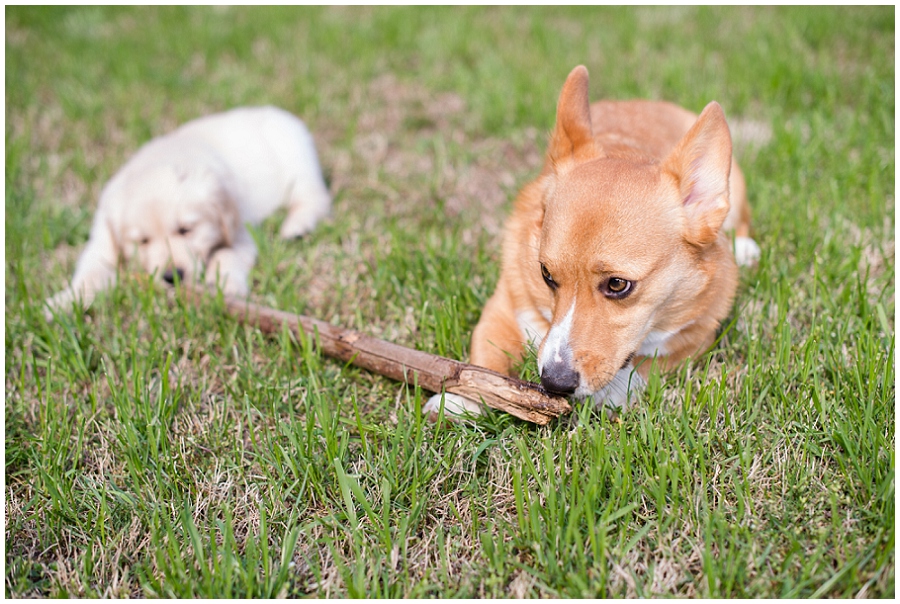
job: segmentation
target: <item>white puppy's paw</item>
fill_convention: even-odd
[[[759,247],[753,239],[748,237],[736,237],[734,241],[734,254],[736,262],[740,266],[752,266],[756,264],[761,255],[761,251]]]
[[[249,288],[246,277],[235,273],[229,273],[215,272],[211,273],[207,272],[206,281],[209,286],[214,287],[221,287],[222,293],[226,296],[236,298],[244,298],[248,296]]]
[[[223,287],[223,294],[230,297],[237,298],[246,298],[249,292],[249,287],[246,280],[240,280],[232,276],[228,279],[226,281]]]
[[[84,291],[79,292],[72,288],[68,287],[49,298],[45,300],[44,307],[44,316],[47,321],[52,321],[54,318],[54,314],[70,313],[73,309],[76,300],[83,308],[88,308],[94,296]]]
[[[293,239],[301,237],[311,232],[318,222],[321,216],[317,213],[304,208],[295,208],[289,211],[289,212],[281,226],[279,234],[282,239]]]
[[[57,314],[70,311],[75,298],[74,292],[68,288],[45,300],[44,307],[44,316],[47,321],[52,321],[54,317],[54,310]]]
[[[46,299],[45,304],[48,307],[62,310],[70,308],[75,298],[75,293],[71,288],[67,288]]]
[[[423,414],[427,416],[432,421],[436,421],[438,417],[442,403],[443,401],[444,416],[453,419],[471,419],[481,415],[483,411],[482,405],[463,396],[450,393],[433,395],[422,408]]]

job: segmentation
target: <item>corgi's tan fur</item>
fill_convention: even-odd
[[[487,303],[472,336],[470,362],[506,374],[520,361],[529,340],[538,346],[538,367],[546,390],[579,398],[592,397],[599,405],[622,406],[644,384],[652,364],[667,370],[706,351],[714,342],[717,329],[730,310],[738,282],[737,263],[754,263],[760,251],[749,235],[749,213],[743,176],[733,159],[731,137],[721,106],[711,101],[699,116],[669,103],[643,101],[588,103],[588,71],[581,65],[570,73],[560,95],[556,122],[541,175],[521,190],[505,229],[501,271],[496,291]],[[436,413],[443,403],[448,414],[478,413],[481,405],[454,395],[436,395],[425,406],[426,413]]]

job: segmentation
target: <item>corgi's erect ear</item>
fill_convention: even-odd
[[[686,239],[694,245],[705,246],[715,241],[729,210],[729,180],[732,158],[732,141],[723,110],[714,100],[707,105],[695,123],[664,162],[663,168],[673,176],[679,184],[681,199],[686,218]]]
[[[589,79],[587,69],[580,64],[571,71],[562,89],[558,103],[556,124],[551,139],[548,151],[548,158],[551,165],[556,171],[569,165],[597,157],[599,154],[594,142],[589,99]]]

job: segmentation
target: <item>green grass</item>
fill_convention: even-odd
[[[424,597],[508,596],[891,597],[895,594],[894,169],[894,8],[875,8],[47,8],[6,7],[5,596],[315,596]],[[593,98],[662,97],[698,111],[712,98],[723,104],[735,134],[736,152],[748,180],[762,262],[744,273],[734,310],[714,351],[672,375],[653,376],[643,400],[614,421],[588,408],[542,429],[493,412],[474,425],[428,424],[419,415],[426,393],[319,356],[306,338],[267,337],[224,316],[219,306],[187,307],[141,279],[125,279],[84,313],[45,322],[41,302],[63,287],[86,240],[100,187],[142,142],[196,116],[244,104],[276,104],[302,116],[315,134],[326,176],[335,192],[334,217],[301,242],[278,241],[279,214],[252,231],[261,248],[251,287],[258,300],[442,355],[467,359],[468,337],[497,279],[500,229],[516,190],[538,172],[560,87],[570,69],[581,62],[590,68]]]

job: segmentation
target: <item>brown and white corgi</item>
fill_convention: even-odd
[[[560,96],[555,124],[542,173],[521,191],[505,228],[500,279],[474,331],[471,344],[471,363],[506,374],[520,361],[528,341],[538,346],[538,366],[542,385],[547,391],[577,398],[592,397],[597,405],[620,407],[642,389],[653,362],[664,371],[706,351],[713,344],[718,327],[731,308],[738,281],[738,264],[753,264],[759,256],[759,248],[749,236],[749,214],[744,179],[732,156],[732,140],[721,106],[711,101],[699,116],[669,103],[646,101],[605,101],[589,104],[587,68],[578,65],[568,76]],[[455,394],[432,396],[423,411],[434,416],[442,406],[449,415],[478,414],[482,405]]]

